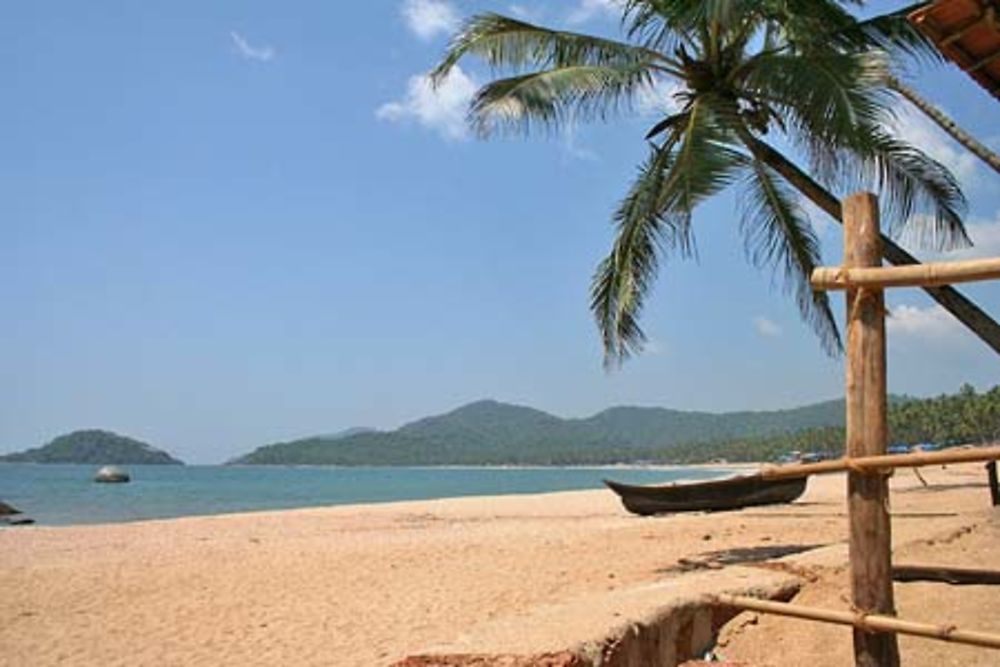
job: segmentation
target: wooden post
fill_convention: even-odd
[[[1000,484],[998,484],[997,462],[994,460],[986,464],[986,467],[988,475],[988,484],[990,489],[991,499],[992,506],[1000,506]]]
[[[884,295],[882,289],[864,287],[847,289],[846,416],[846,453],[849,458],[885,454],[887,435],[887,405]],[[853,605],[859,612],[895,616],[891,561],[891,532],[887,478],[880,472],[848,471],[848,510],[850,526],[850,558]],[[848,268],[881,266],[881,250],[878,203],[876,196],[870,193],[857,193],[843,201],[844,243],[844,266]],[[854,628],[855,663],[860,667],[897,667],[899,663],[898,643],[895,634]]]

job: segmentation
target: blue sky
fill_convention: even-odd
[[[174,2],[6,3],[0,11],[0,74],[6,97],[0,108],[0,304],[0,452],[36,446],[65,431],[98,426],[141,437],[192,462],[216,462],[264,443],[360,425],[388,428],[483,397],[527,404],[564,416],[585,415],[618,403],[714,410],[778,408],[841,395],[842,361],[828,358],[771,277],[747,267],[738,236],[736,196],[727,192],[696,214],[700,261],[666,264],[644,316],[651,349],[616,373],[603,372],[599,341],[587,307],[590,275],[611,242],[610,214],[644,153],[641,137],[654,115],[580,127],[548,137],[475,140],[463,127],[464,102],[488,73],[470,62],[435,95],[420,77],[435,63],[458,20],[486,7],[573,29],[614,33],[614,8],[599,0],[505,3],[384,0],[361,3]],[[1000,379],[999,359],[913,289],[890,294],[890,389],[920,395],[954,390],[966,380],[983,389]],[[980,254],[1000,254],[1000,191],[996,177],[915,114],[903,112],[899,131],[956,170],[970,199],[969,225]],[[949,65],[914,72],[912,83],[994,147],[1000,140],[997,103]],[[986,310],[1000,317],[1000,284],[962,288]],[[840,228],[819,221],[827,264],[839,262]]]

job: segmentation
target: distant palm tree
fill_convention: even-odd
[[[455,38],[431,78],[439,83],[465,55],[479,56],[494,68],[511,72],[481,87],[470,105],[469,120],[480,135],[557,126],[580,119],[601,119],[628,109],[663,82],[673,82],[678,110],[667,110],[646,136],[650,152],[613,217],[618,231],[611,253],[599,264],[592,287],[592,304],[609,362],[619,361],[642,348],[645,337],[637,321],[662,256],[674,253],[684,256],[693,253],[692,213],[698,204],[739,180],[745,188],[741,228],[752,264],[780,269],[801,310],[829,353],[842,347],[826,294],[810,290],[809,275],[820,259],[819,242],[791,187],[839,221],[841,204],[830,188],[872,187],[879,191],[897,232],[919,207],[932,213],[919,217],[921,238],[940,249],[969,243],[960,216],[966,201],[949,170],[883,129],[892,100],[883,85],[887,70],[884,56],[869,50],[873,44],[906,51],[919,48],[920,39],[893,14],[861,24],[835,2],[813,0],[625,0],[622,24],[630,43],[546,28],[496,14],[473,16]],[[951,287],[928,289],[929,294],[1000,352],[1000,326]],[[775,131],[807,156],[812,177],[763,138]],[[884,255],[893,264],[913,264],[917,260],[884,237]]]

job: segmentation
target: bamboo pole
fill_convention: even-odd
[[[710,597],[715,604],[740,609],[822,622],[853,626],[857,632],[872,633],[897,633],[989,648],[1000,649],[1000,635],[985,632],[962,630],[950,625],[934,625],[903,620],[888,616],[856,613],[823,609],[727,594],[717,594]]]
[[[880,288],[914,286],[919,287],[927,287],[1000,278],[1000,258],[989,258],[959,261],[926,263],[920,265],[864,268],[844,267],[818,267],[812,271],[811,284],[815,290],[839,290],[854,287],[875,287]]]
[[[1000,447],[969,449],[951,449],[934,452],[917,452],[906,454],[898,454],[843,458],[806,464],[795,464],[779,466],[766,466],[759,471],[761,478],[773,480],[800,477],[813,474],[827,474],[855,470],[862,473],[899,468],[913,468],[941,464],[992,461],[1000,460]]]
[[[848,457],[885,455],[887,440],[887,403],[884,295],[882,289],[862,287],[847,289],[846,405],[846,452]],[[849,554],[853,607],[865,613],[874,613],[890,616],[895,615],[891,566],[891,527],[887,478],[849,469],[848,476]],[[863,191],[844,199],[844,264],[847,268],[880,266],[882,257],[877,196]],[[899,667],[898,643],[894,634],[854,628],[854,652],[856,667]]]

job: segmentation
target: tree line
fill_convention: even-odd
[[[892,398],[888,414],[889,444],[950,446],[960,444],[984,444],[1000,440],[1000,385],[979,394],[970,384],[964,384],[957,393],[921,399],[905,396]],[[767,437],[684,444],[651,454],[650,462],[701,463],[719,459],[736,462],[747,461],[774,460],[792,451],[816,452],[838,456],[843,454],[845,430],[842,426],[806,429]]]

